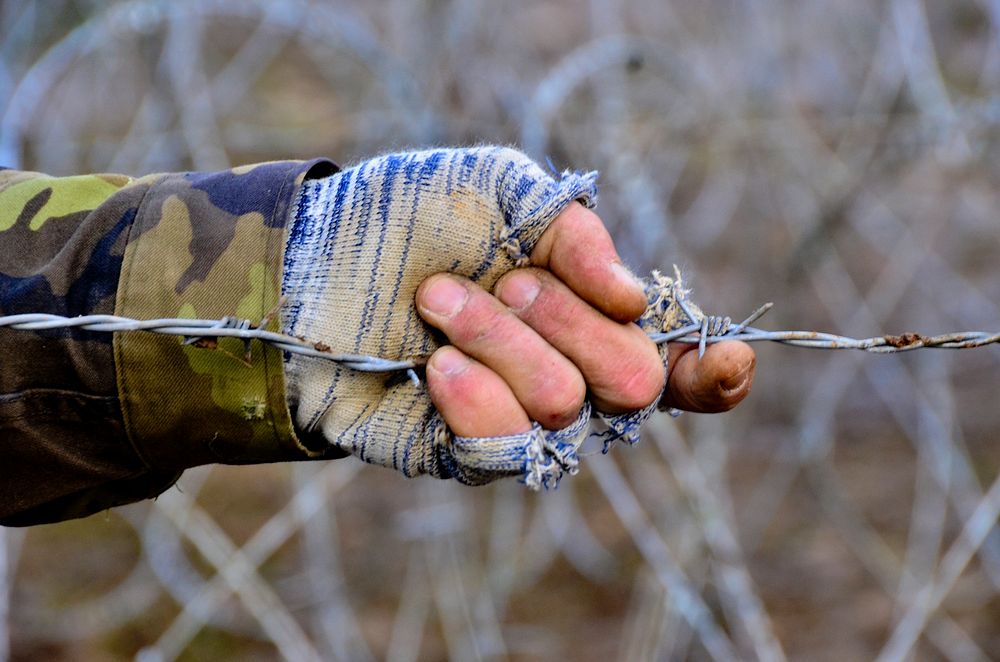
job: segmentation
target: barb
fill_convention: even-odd
[[[330,347],[320,342],[310,342],[304,339],[269,331],[254,325],[251,321],[230,317],[214,320],[175,318],[140,320],[111,315],[91,315],[72,317],[38,313],[0,316],[0,327],[34,331],[75,328],[88,331],[109,333],[135,331],[144,331],[187,338],[184,343],[200,347],[214,348],[219,338],[231,337],[243,340],[247,346],[247,357],[249,361],[249,344],[251,340],[260,340],[288,352],[329,360],[358,371],[371,372],[385,372],[406,371],[412,380],[416,378],[414,370],[424,363],[423,359],[393,360],[361,355],[333,353]]]
[[[912,332],[859,339],[820,331],[769,331],[750,326],[772,309],[774,305],[771,301],[759,307],[740,323],[732,327],[731,318],[701,314],[688,300],[688,290],[684,289],[680,273],[675,265],[675,279],[665,281],[667,290],[687,319],[687,323],[669,331],[648,334],[655,343],[678,342],[697,344],[699,358],[704,355],[707,345],[727,340],[740,340],[746,342],[768,341],[788,345],[817,349],[853,349],[876,353],[896,353],[925,348],[965,349],[1000,343],[1000,332],[957,332],[932,336]]]
[[[73,328],[104,333],[139,331],[184,337],[184,344],[215,349],[219,338],[232,337],[245,341],[245,359],[250,360],[250,341],[257,340],[268,343],[284,351],[335,362],[352,369],[365,372],[405,372],[411,381],[419,382],[416,372],[427,361],[423,358],[392,360],[373,356],[335,353],[325,344],[262,329],[249,321],[227,316],[219,320],[173,318],[141,320],[111,315],[93,315],[70,317],[51,314],[33,313],[0,316],[0,328],[36,331]],[[765,341],[814,349],[852,349],[881,354],[906,352],[926,348],[967,349],[1000,343],[1000,332],[967,331],[928,336],[912,332],[859,339],[820,331],[767,331],[750,325],[773,308],[773,303],[765,303],[739,324],[732,325],[731,318],[698,314],[689,306],[684,291],[677,289],[677,300],[689,322],[673,331],[648,334],[654,343],[678,342],[697,344],[700,358],[708,345],[728,340],[759,342]]]
[[[876,353],[899,353],[923,348],[966,349],[1000,343],[1000,332],[959,332],[930,336],[910,332],[897,335],[887,335],[860,339],[817,331],[769,331],[742,325],[723,333],[713,335],[707,327],[708,316],[705,323],[701,322],[690,323],[671,332],[649,334],[654,343],[679,342],[699,344],[699,355],[704,353],[703,346],[727,340],[740,340],[746,342],[769,341],[787,345],[817,349],[853,349]]]

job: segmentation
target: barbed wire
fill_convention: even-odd
[[[863,338],[855,338],[826,332],[793,330],[771,331],[749,326],[773,307],[773,303],[767,303],[758,308],[745,320],[734,326],[730,317],[709,315],[697,316],[685,304],[683,299],[678,300],[692,322],[669,332],[650,334],[650,338],[657,344],[668,342],[697,343],[699,347],[699,356],[703,355],[706,345],[728,340],[738,340],[746,342],[768,341],[786,345],[817,349],[852,349],[875,353],[897,353],[927,348],[952,349],[967,349],[1000,343],[1000,332],[964,331],[930,336],[914,332],[908,332]]]
[[[367,355],[336,353],[324,343],[266,330],[267,318],[255,325],[251,320],[228,316],[218,319],[165,318],[142,320],[112,315],[87,315],[71,317],[45,313],[29,313],[0,316],[0,328],[31,331],[74,329],[105,333],[142,331],[185,338],[184,344],[215,350],[219,338],[236,338],[244,342],[244,360],[251,361],[251,340],[259,340],[287,352],[332,361],[350,369],[365,372],[405,372],[414,383],[420,382],[415,371],[426,363],[426,356],[397,360]],[[698,345],[699,357],[703,356],[708,345],[728,340],[748,342],[769,342],[814,349],[852,349],[881,354],[906,352],[921,349],[969,349],[1000,343],[1000,332],[964,331],[929,336],[914,332],[859,338],[818,331],[785,330],[775,331],[761,329],[750,325],[773,308],[772,302],[762,305],[741,322],[733,326],[731,317],[699,314],[691,308],[682,289],[675,287],[676,299],[689,322],[671,331],[647,333],[654,343],[678,342]]]
[[[288,352],[330,360],[355,370],[367,372],[387,372],[413,369],[423,362],[418,360],[392,360],[371,356],[336,353],[326,344],[266,330],[267,319],[256,325],[251,320],[228,316],[216,320],[179,318],[166,318],[142,320],[119,316],[98,314],[70,317],[44,313],[28,313],[0,317],[0,326],[20,330],[36,330],[75,329],[107,333],[134,331],[144,331],[187,338],[184,344],[215,349],[219,338],[230,337],[244,341],[246,360],[250,359],[250,342],[256,339]]]

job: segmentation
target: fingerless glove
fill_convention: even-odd
[[[556,179],[518,150],[489,146],[464,149],[442,149],[385,155],[304,185],[295,204],[284,264],[282,321],[285,332],[329,345],[333,351],[395,359],[430,355],[445,339],[420,319],[413,303],[417,286],[430,275],[446,271],[467,276],[488,291],[505,272],[528,263],[530,252],[547,227],[572,200],[591,207],[596,201],[596,173],[565,172]],[[509,475],[520,476],[530,487],[553,486],[565,472],[576,472],[576,451],[590,429],[591,407],[586,404],[575,422],[564,430],[546,431],[536,424],[530,433],[505,437],[471,439],[454,436],[437,413],[424,386],[382,374],[361,373],[298,355],[286,356],[287,397],[298,428],[305,434],[319,432],[331,443],[365,461],[393,468],[409,476],[428,474],[476,485]],[[641,412],[607,419],[614,435],[629,435],[653,409],[653,405]]]

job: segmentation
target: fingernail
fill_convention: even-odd
[[[620,282],[634,288],[642,290],[644,289],[642,284],[636,276],[632,274],[630,270],[622,264],[618,262],[613,262],[611,265],[611,271]]]
[[[449,376],[454,376],[462,373],[469,367],[470,363],[468,357],[456,349],[449,347],[445,347],[438,351],[434,356],[430,365],[434,370]]]
[[[740,371],[720,382],[720,386],[725,391],[733,391],[739,388],[745,384],[753,364],[752,362],[746,364]]]
[[[462,284],[449,277],[445,276],[437,279],[423,292],[420,302],[424,308],[433,313],[443,317],[450,318],[462,310],[468,297],[468,292]]]
[[[498,297],[506,305],[515,310],[522,310],[528,307],[538,296],[540,289],[540,282],[535,276],[527,272],[513,274],[503,281]]]

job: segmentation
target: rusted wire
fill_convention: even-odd
[[[34,331],[73,329],[105,333],[143,331],[186,338],[184,344],[213,347],[219,338],[230,337],[243,340],[248,358],[251,340],[259,340],[285,351],[331,361],[355,370],[367,372],[389,372],[406,371],[411,380],[417,380],[415,369],[427,362],[425,357],[397,360],[365,355],[335,353],[325,344],[266,330],[249,321],[227,316],[218,320],[171,318],[141,320],[111,315],[91,315],[72,317],[40,313],[0,316],[0,328]],[[648,334],[654,343],[679,342],[699,345],[699,356],[703,355],[708,345],[727,340],[750,342],[766,341],[814,349],[852,349],[881,354],[905,352],[924,348],[967,349],[1000,343],[1000,332],[966,331],[929,336],[913,332],[864,338],[854,338],[826,332],[789,330],[768,331],[750,325],[773,308],[773,303],[766,303],[741,322],[733,326],[730,317],[699,315],[687,303],[685,294],[678,288],[677,299],[688,320],[687,324],[668,332]]]
[[[701,355],[705,345],[730,340],[749,342],[769,341],[787,345],[817,349],[853,349],[876,353],[896,353],[925,348],[965,349],[1000,343],[1000,332],[965,331],[930,336],[912,332],[863,338],[853,338],[836,334],[816,331],[767,331],[749,325],[772,308],[774,303],[767,303],[760,307],[748,318],[736,326],[730,326],[730,319],[713,316],[694,317],[690,323],[669,332],[650,334],[651,339],[658,344],[669,342],[698,343]]]

